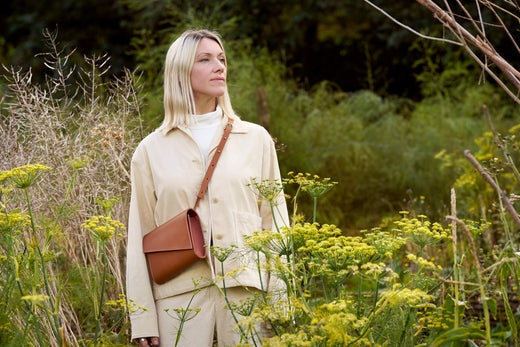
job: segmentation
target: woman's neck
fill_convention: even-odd
[[[215,111],[216,109],[217,104],[217,100],[214,98],[206,100],[204,102],[197,100],[195,101],[196,113],[197,114],[204,114]]]

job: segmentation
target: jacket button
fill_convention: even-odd
[[[216,204],[217,203],[219,202],[218,198],[214,198],[213,197],[212,202]]]
[[[216,234],[215,237],[215,239],[220,240],[224,239],[223,238],[223,235],[221,234]]]

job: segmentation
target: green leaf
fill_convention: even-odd
[[[432,347],[441,346],[450,342],[460,342],[467,341],[471,339],[485,339],[486,337],[482,331],[475,327],[462,327],[458,328],[449,330],[438,336],[432,342],[430,346]]]
[[[492,315],[494,319],[496,319],[497,311],[497,303],[495,299],[493,298],[490,298],[486,299],[489,310]]]
[[[510,272],[509,264],[504,264],[500,270],[500,288],[502,296],[504,302],[504,306],[506,315],[513,337],[514,342],[518,345],[518,329],[516,320],[509,302],[508,294],[507,289],[507,278]]]

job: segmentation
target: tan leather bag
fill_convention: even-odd
[[[196,212],[192,209],[187,209],[144,236],[143,243],[143,250],[147,257],[150,274],[154,281],[159,284],[165,283],[180,273],[186,268],[198,260],[206,258],[206,250],[204,246],[204,238],[199,218]]]
[[[146,256],[151,277],[157,284],[162,284],[170,280],[179,274],[195,262],[206,257],[206,251],[204,241],[204,237],[200,220],[195,210],[206,191],[210,180],[226,141],[231,131],[233,120],[230,118],[208,168],[200,188],[195,205],[193,209],[189,208],[154,229],[143,237],[143,251]]]

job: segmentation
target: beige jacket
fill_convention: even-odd
[[[216,282],[222,286],[220,262],[215,261],[207,248],[208,259],[198,262],[170,281],[161,285],[154,283],[149,277],[146,260],[142,247],[142,239],[145,234],[185,209],[194,206],[197,193],[206,170],[206,163],[200,150],[187,128],[179,127],[166,133],[155,131],[142,140],[136,149],[131,162],[131,178],[132,190],[129,217],[127,255],[127,296],[132,305],[147,308],[131,312],[132,338],[158,335],[158,329],[155,300],[194,290],[194,280],[199,282],[198,286],[203,287]],[[274,144],[268,132],[261,126],[241,120],[235,120],[232,131],[217,165],[207,191],[197,208],[207,245],[212,241],[214,246],[225,247],[236,245],[239,253],[244,241],[243,236],[262,229],[275,230],[269,203],[261,199],[257,191],[248,185],[254,177],[258,183],[264,180],[281,180]],[[232,256],[224,262],[224,272],[238,270],[235,279],[226,278],[226,287],[241,285],[262,288],[257,268],[252,261],[252,256]],[[285,200],[282,194],[278,200],[275,216],[278,225],[289,225]],[[209,162],[222,135],[227,118],[223,117],[222,123],[214,137],[208,157]],[[265,289],[269,278],[263,274],[262,283]]]

